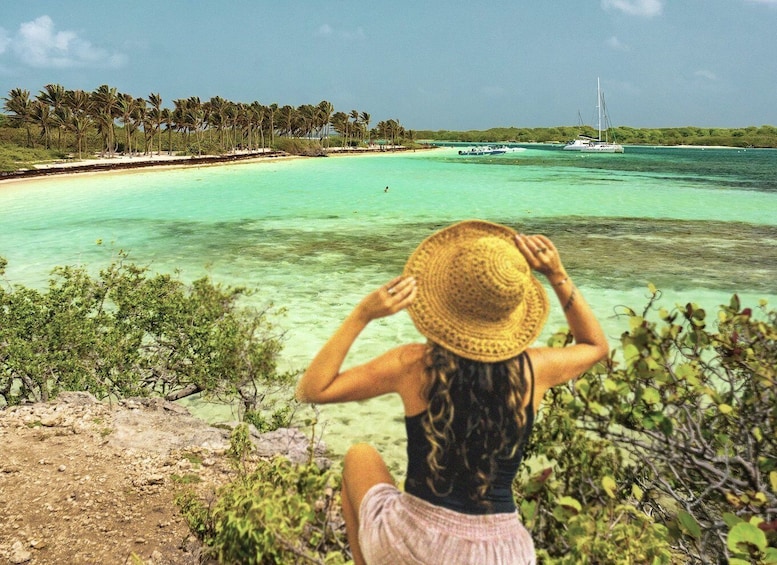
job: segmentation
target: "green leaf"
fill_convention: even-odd
[[[765,565],[777,565],[777,548],[770,547],[765,550],[762,562]]]
[[[606,392],[616,392],[618,389],[618,383],[612,379],[610,378],[605,378],[603,382],[603,386]]]
[[[777,471],[771,471],[769,475],[769,477],[771,488],[773,493],[777,494]]]
[[[623,355],[624,359],[628,362],[632,362],[640,357],[640,353],[637,347],[632,344],[626,344],[623,348]]]
[[[525,500],[520,503],[521,516],[522,520],[526,527],[530,529],[533,525],[536,516],[537,508],[537,501],[532,501]]]
[[[656,404],[661,401],[661,397],[659,391],[654,388],[645,388],[642,393],[642,397],[643,401],[650,405]]]
[[[761,529],[754,525],[747,522],[742,522],[732,527],[729,533],[727,541],[727,546],[731,552],[748,554],[753,549],[763,552],[767,545],[766,535]]]
[[[641,501],[644,495],[644,494],[643,490],[638,486],[639,485],[633,484],[631,489],[632,495],[635,498],[639,501]]]
[[[558,505],[575,511],[575,513],[579,513],[582,509],[580,502],[573,498],[568,496],[563,496],[558,501]]]
[[[734,514],[729,512],[725,512],[721,515],[723,520],[730,529],[737,524],[744,522],[741,518]]]
[[[722,403],[717,406],[719,410],[722,414],[726,415],[730,414],[733,410],[732,406],[729,405],[724,403]]]
[[[659,428],[665,436],[669,436],[673,433],[674,429],[674,425],[672,419],[662,416],[658,423]]]
[[[680,510],[678,513],[678,520],[682,529],[687,533],[696,539],[700,538],[702,533],[699,524],[693,516],[686,511]]]
[[[603,477],[601,482],[603,487],[605,491],[609,497],[614,499],[617,488],[617,485],[614,479],[610,476]]]

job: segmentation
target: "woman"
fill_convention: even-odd
[[[348,537],[356,564],[497,564],[534,563],[534,549],[530,536],[519,520],[511,489],[536,412],[547,389],[578,376],[608,354],[608,344],[599,323],[566,272],[553,243],[543,235],[523,236],[504,226],[482,221],[466,221],[448,227],[425,239],[408,260],[403,275],[365,296],[316,356],[299,382],[298,398],[313,403],[347,402],[396,392],[403,400],[408,441],[408,467],[404,493],[398,490],[381,456],[367,444],[351,447],[344,459],[342,502]],[[364,364],[342,371],[341,366],[357,336],[371,321],[406,309],[427,343],[402,344]],[[545,290],[530,270],[544,274],[562,306],[576,343],[566,348],[532,347],[546,320],[549,306]]]

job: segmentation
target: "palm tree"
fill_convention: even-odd
[[[203,105],[207,108],[208,121],[208,128],[212,127],[217,131],[219,143],[223,151],[225,144],[224,135],[224,131],[227,120],[228,107],[229,102],[222,98],[217,96],[212,98]]]
[[[346,139],[350,128],[350,124],[348,120],[348,115],[343,112],[337,112],[332,115],[330,122],[332,126],[335,130],[341,137],[343,141],[341,146],[345,147]]]
[[[92,99],[88,93],[82,90],[77,90],[73,91],[67,91],[67,106],[71,112],[69,126],[75,136],[79,160],[86,149],[85,144],[86,136],[89,128],[92,124],[91,116],[92,116],[93,103]]]
[[[191,133],[194,132],[198,150],[198,154],[202,155],[201,138],[200,134],[204,122],[205,114],[199,97],[191,97],[187,99],[180,99],[174,100],[175,109],[173,113],[173,118],[176,128],[186,132],[187,151]]]
[[[165,128],[168,134],[168,155],[172,155],[172,134],[174,127],[175,122],[173,114],[169,108],[163,108],[161,114],[161,124],[165,126]],[[161,136],[160,134],[159,148],[161,154]]]
[[[390,119],[385,124],[385,137],[391,140],[391,144],[392,146],[397,144],[399,139],[403,138],[405,135],[405,130],[401,125],[398,120]]]
[[[17,88],[10,91],[8,97],[5,98],[4,109],[14,114],[11,118],[11,122],[25,127],[26,131],[28,147],[34,147],[30,126],[32,122],[33,103],[30,99],[30,91]]]
[[[119,95],[116,88],[105,85],[101,85],[91,94],[94,105],[94,109],[97,128],[103,139],[103,146],[102,155],[106,150],[111,157],[116,149],[114,120],[118,116],[119,108]]]
[[[259,131],[260,140],[257,146],[263,149],[265,145],[264,132],[264,120],[267,108],[257,101],[253,101],[249,107],[251,121],[253,125]]]
[[[132,135],[134,128],[134,122],[135,118],[139,113],[139,108],[137,100],[130,94],[123,93],[119,95],[118,103],[119,119],[123,124],[125,131],[125,145],[124,152],[128,155],[132,156]]]
[[[62,131],[67,126],[60,120],[61,110],[66,98],[66,92],[64,87],[58,84],[49,84],[45,86],[45,90],[41,90],[36,98],[49,106],[58,131],[57,147],[58,151],[62,149],[61,142],[61,137]]]
[[[246,108],[245,104],[241,103],[230,103],[229,123],[231,128],[231,133],[230,138],[231,142],[230,151],[233,152],[244,145],[245,136],[244,135],[244,130],[247,119]]]
[[[328,147],[329,139],[329,129],[330,123],[334,109],[333,105],[327,101],[321,101],[318,106],[318,119],[319,127],[322,131],[322,135],[325,141],[325,146]]]
[[[64,102],[58,110],[55,116],[56,123],[58,128],[64,129],[65,133],[73,130],[73,119],[74,115],[69,103],[70,91],[66,91],[66,96]]]
[[[316,118],[316,108],[309,104],[305,104],[298,107],[296,111],[300,137],[301,136],[307,137],[309,139],[314,129]]]
[[[274,122],[274,118],[275,114],[278,110],[278,104],[273,102],[268,108],[269,127],[270,137],[270,145],[272,146],[274,143],[275,126]]]
[[[360,119],[364,127],[363,131],[366,137],[369,133],[369,126],[371,117],[369,113],[363,111],[360,115]],[[362,140],[366,142],[366,138]]]
[[[55,117],[52,113],[49,105],[39,100],[35,100],[32,104],[31,120],[39,126],[41,130],[41,139],[42,137],[46,149],[50,149],[50,133],[52,128],[55,124]]]
[[[286,134],[287,137],[290,137],[292,132],[292,126],[295,114],[295,109],[289,105],[285,105],[278,111],[279,117],[279,130],[281,135]]]
[[[349,117],[352,119],[352,126],[350,132],[351,136],[355,138],[356,133],[360,131],[360,113],[356,110],[351,110]]]
[[[161,137],[160,132],[163,121],[163,117],[161,105],[162,105],[162,97],[157,93],[151,93],[148,98],[148,102],[150,106],[148,117],[149,124],[152,129],[152,147],[153,145],[153,136],[158,136],[158,155],[161,155]]]

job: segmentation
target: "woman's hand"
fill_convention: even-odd
[[[518,234],[515,238],[516,245],[525,258],[530,267],[546,276],[549,280],[551,277],[562,278],[566,275],[558,252],[551,240],[543,235],[532,235]],[[553,283],[556,281],[549,281]]]
[[[415,278],[398,276],[375,290],[362,299],[357,308],[360,314],[366,322],[394,314],[409,306],[415,298],[417,289]]]

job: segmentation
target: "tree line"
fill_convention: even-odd
[[[609,140],[627,145],[651,145],[660,146],[693,145],[740,147],[771,148],[777,147],[777,126],[764,125],[759,127],[751,126],[743,128],[709,128],[695,127],[649,128],[615,127],[608,131]],[[416,138],[422,140],[479,143],[509,142],[526,143],[564,143],[581,135],[597,138],[597,132],[592,126],[561,126],[546,128],[526,128],[514,127],[494,128],[486,130],[455,131],[443,130],[416,130]]]
[[[24,147],[35,148],[36,143],[45,149],[72,150],[80,158],[93,152],[111,156],[117,153],[162,153],[163,147],[172,154],[176,143],[188,153],[201,155],[205,152],[229,153],[238,150],[256,150],[274,146],[276,136],[316,139],[328,146],[334,131],[343,145],[355,146],[373,139],[382,139],[394,145],[408,134],[397,119],[381,120],[371,129],[371,115],[364,111],[335,111],[333,104],[324,100],[315,105],[305,104],[295,107],[288,105],[235,102],[216,96],[204,101],[195,96],[172,100],[173,108],[164,107],[161,95],[153,92],[145,98],[122,92],[108,85],[102,85],[93,91],[69,90],[58,84],[48,84],[33,97],[27,89],[13,88],[4,99],[5,117],[10,126],[25,129]]]

